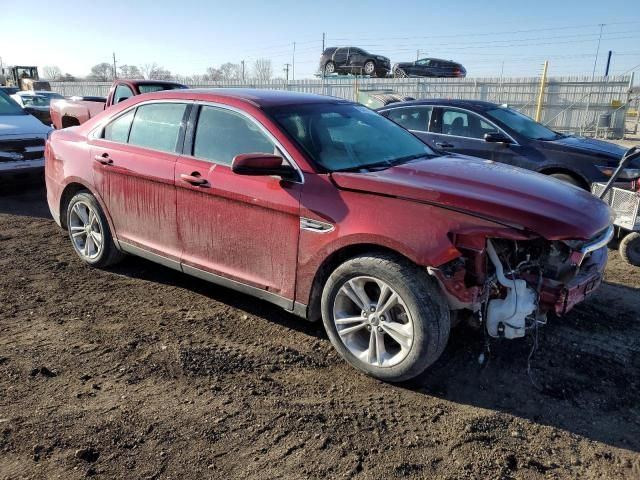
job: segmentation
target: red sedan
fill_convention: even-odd
[[[177,90],[141,95],[123,102],[78,127],[53,132],[46,145],[47,198],[55,221],[68,232],[73,247],[84,262],[102,268],[121,260],[125,253],[141,256],[171,268],[265,299],[309,320],[321,319],[335,348],[354,367],[384,380],[400,381],[420,374],[439,357],[447,344],[451,323],[465,317],[478,322],[493,337],[518,338],[544,322],[548,310],[561,316],[599,285],[606,261],[606,245],[612,234],[609,207],[588,193],[536,173],[460,155],[438,155],[409,132],[363,106],[335,98],[287,92],[233,89]]]

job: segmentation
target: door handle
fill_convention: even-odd
[[[95,155],[94,159],[98,162],[104,165],[109,165],[113,164],[113,160],[109,157],[109,154],[105,152],[101,155]]]
[[[441,148],[453,148],[454,146],[454,145],[447,142],[436,142],[436,146],[440,147]]]
[[[186,174],[181,174],[180,176],[181,180],[192,185],[199,186],[203,186],[207,184],[207,180],[201,177],[201,176],[199,172],[194,172],[190,175]]]

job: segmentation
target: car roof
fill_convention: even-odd
[[[499,107],[499,105],[494,103],[484,101],[476,100],[444,99],[425,99],[421,100],[417,100],[393,103],[379,109],[384,110],[392,108],[396,108],[402,106],[435,105],[442,106],[446,106],[464,108],[471,110],[485,111]]]
[[[146,97],[152,96],[159,99],[168,97],[177,99],[184,98],[184,99],[193,98],[199,100],[209,100],[214,101],[222,97],[231,99],[244,101],[260,108],[267,107],[273,107],[297,104],[345,103],[346,104],[353,103],[346,100],[336,97],[280,90],[255,89],[245,88],[198,88],[194,89],[170,90],[159,92],[155,92]]]
[[[422,58],[421,58],[417,61],[426,60],[430,60],[442,62],[450,63],[459,65],[459,63],[452,60],[443,59],[439,58],[431,57],[424,57]]]

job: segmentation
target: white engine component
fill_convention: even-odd
[[[503,336],[508,339],[523,337],[525,333],[525,319],[535,311],[537,296],[535,291],[528,287],[525,280],[507,279],[504,274],[503,267],[490,240],[487,240],[487,250],[489,257],[495,268],[498,282],[508,290],[505,299],[496,299],[489,301],[486,320],[488,334],[493,337],[499,337],[502,329]]]

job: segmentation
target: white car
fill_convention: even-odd
[[[15,180],[25,180],[33,176],[41,177],[44,167],[44,149],[47,136],[52,129],[33,116],[29,114],[19,105],[5,93],[0,92],[0,182]]]
[[[11,96],[21,107],[34,116],[47,126],[51,126],[50,102],[55,99],[64,99],[64,96],[54,92],[48,91],[19,91]]]

